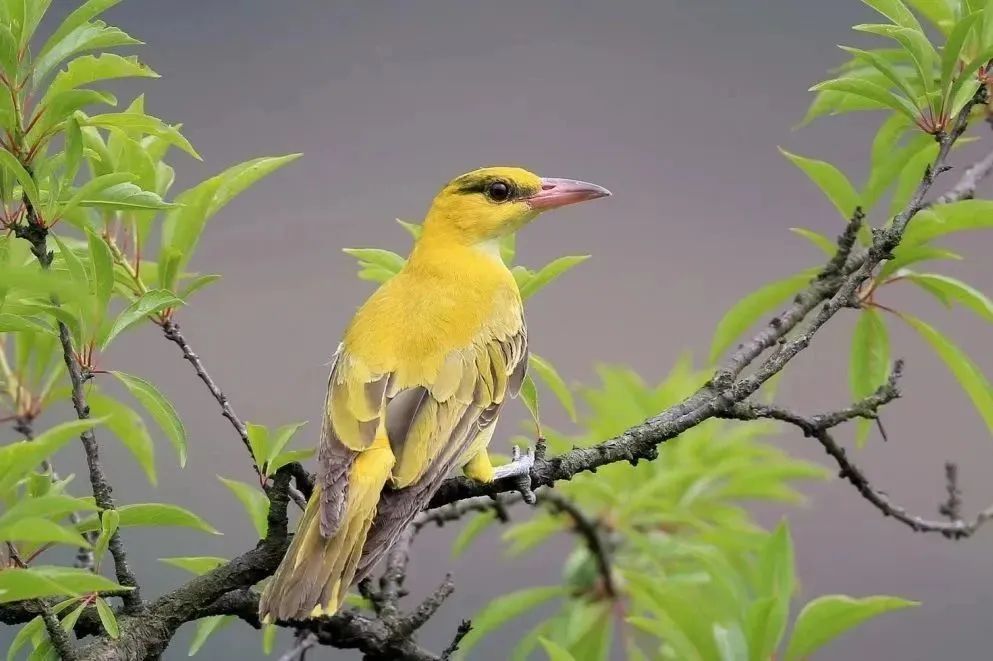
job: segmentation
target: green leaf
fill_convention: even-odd
[[[64,631],[72,632],[80,616],[86,607],[86,603],[84,602],[79,604],[76,608],[64,617],[62,619],[60,623]]]
[[[956,23],[946,42],[942,52],[942,58],[940,88],[943,94],[944,106],[947,107],[952,84],[952,79],[967,39],[981,16],[983,12],[974,12],[964,17]]]
[[[861,0],[867,5],[891,20],[895,24],[902,27],[916,30],[922,32],[922,27],[912,13],[901,0]]]
[[[462,555],[465,551],[480,534],[486,530],[492,522],[496,520],[496,515],[494,511],[489,510],[480,513],[473,517],[463,526],[455,540],[454,540],[451,553],[453,558]]]
[[[110,541],[119,528],[120,516],[118,510],[105,510],[100,513],[100,532],[94,545],[93,553],[97,566],[101,562],[109,547]]]
[[[805,238],[815,246],[820,249],[823,254],[827,257],[833,257],[837,250],[836,243],[827,237],[811,230],[803,228],[794,227],[789,230]]]
[[[23,626],[11,642],[7,654],[6,661],[15,661],[18,652],[28,644],[33,639],[42,635],[45,630],[44,620],[39,615]],[[1,597],[3,592],[0,592]]]
[[[794,553],[789,528],[784,520],[760,549],[757,566],[758,578],[758,592],[763,597],[772,599],[773,603],[769,609],[759,637],[766,646],[781,640],[785,631],[789,614],[789,606],[796,586]]]
[[[840,595],[827,595],[812,600],[802,609],[797,618],[791,639],[786,651],[785,657],[788,661],[804,659],[834,639],[868,620],[885,613],[919,605],[918,603],[895,597],[883,596],[875,596],[858,599]]]
[[[388,250],[369,248],[344,248],[343,252],[356,258],[365,265],[369,265],[379,267],[393,274],[397,273],[402,269],[406,262],[404,258],[397,254]]]
[[[537,271],[524,285],[520,287],[520,292],[523,299],[527,299],[559,277],[579,264],[589,259],[590,255],[581,255],[579,256],[565,256],[554,260]]]
[[[145,190],[131,182],[122,182],[94,191],[89,195],[78,200],[74,198],[65,208],[70,209],[76,206],[115,210],[131,211],[138,210],[159,210],[172,208],[177,205],[163,201],[157,193]]]
[[[805,287],[816,273],[816,269],[809,269],[766,285],[742,298],[726,313],[717,326],[710,350],[710,361],[715,362],[728,349],[741,334],[753,325],[763,316],[771,312]]]
[[[740,626],[737,622],[723,624],[715,622],[712,626],[714,639],[721,661],[746,661],[748,657],[748,649],[746,640]]]
[[[112,375],[120,381],[154,419],[170,441],[178,455],[180,465],[185,466],[187,455],[187,445],[188,441],[185,427],[172,403],[151,383],[138,377],[117,371],[110,371]]]
[[[17,316],[7,313],[0,313],[0,333],[16,332],[39,333],[56,336],[56,332],[44,322],[30,317]]]
[[[148,316],[159,312],[167,308],[173,308],[183,304],[183,301],[167,290],[150,290],[133,302],[118,316],[100,345],[103,350],[118,335],[125,330]]]
[[[15,156],[5,149],[0,149],[0,165],[10,171],[22,188],[29,201],[36,207],[40,208],[41,201],[41,197],[36,184],[32,177]]]
[[[814,92],[829,91],[842,92],[864,98],[882,106],[896,111],[902,114],[912,121],[916,121],[919,114],[917,107],[905,98],[899,95],[891,93],[888,89],[871,81],[848,77],[825,81],[814,86],[809,90]]]
[[[76,118],[71,117],[66,121],[65,128],[65,161],[62,182],[63,187],[67,188],[71,186],[75,179],[82,161],[84,151],[82,134],[80,126]]]
[[[799,168],[819,187],[822,192],[840,213],[843,219],[848,220],[853,216],[856,207],[860,206],[861,202],[858,194],[845,175],[834,166],[826,162],[802,157],[780,149],[780,152]]]
[[[929,284],[928,290],[937,290],[943,294],[942,299],[957,302],[970,309],[986,321],[993,322],[993,301],[979,290],[961,281],[951,277],[933,273],[913,273],[906,276],[909,280],[919,285]]]
[[[141,77],[158,78],[158,74],[140,62],[134,57],[123,57],[110,53],[103,53],[96,56],[90,55],[78,57],[70,61],[67,67],[56,75],[40,103],[44,107],[60,93],[76,89],[97,81],[133,77]]]
[[[19,47],[16,39],[11,30],[9,25],[0,25],[0,69],[9,80],[17,79],[18,61],[18,55]]]
[[[115,614],[107,603],[103,598],[98,597],[95,602],[98,615],[104,630],[112,639],[117,639],[120,635],[120,631]]]
[[[180,293],[180,298],[187,300],[192,294],[221,279],[222,276],[217,274],[201,275],[196,277],[183,288]]]
[[[226,558],[202,556],[204,557],[184,557],[160,558],[161,562],[183,569],[199,576],[212,570],[228,562]]]
[[[177,128],[170,126],[158,118],[138,112],[123,112],[121,113],[109,113],[92,116],[87,119],[86,123],[91,126],[119,129],[129,133],[140,133],[155,136],[178,148],[197,159],[202,160],[190,142],[181,134]]]
[[[44,459],[52,456],[64,445],[101,421],[96,419],[77,420],[57,425],[47,430],[32,441],[22,441],[0,446],[0,493],[5,492],[31,471]]]
[[[262,629],[262,645],[263,653],[267,656],[271,654],[275,646],[278,627],[273,624],[265,624]]]
[[[472,618],[472,628],[463,640],[459,648],[462,654],[466,655],[488,634],[504,625],[508,621],[521,615],[556,597],[563,597],[567,596],[567,590],[561,586],[548,586],[523,589],[500,596],[492,600]]]
[[[537,391],[533,378],[529,375],[525,375],[519,395],[522,401],[531,414],[532,418],[536,425],[540,426],[539,403]]]
[[[943,32],[947,33],[949,28],[954,24],[955,18],[955,12],[951,3],[954,3],[957,9],[958,0],[938,0],[907,0],[908,5],[940,28]]]
[[[269,430],[265,426],[252,423],[246,423],[246,430],[254,461],[257,466],[262,466],[265,462],[269,455]]]
[[[14,542],[26,542],[42,544],[47,543],[58,543],[88,548],[89,544],[82,536],[75,532],[57,524],[50,520],[38,517],[26,517],[7,524],[0,524],[0,538]]]
[[[952,101],[951,106],[947,110],[949,116],[955,117],[973,97],[979,86],[975,74],[980,68],[985,66],[993,57],[993,44],[991,44],[965,65],[952,85],[948,96]]]
[[[305,422],[285,425],[277,429],[273,440],[268,441],[268,450],[265,457],[265,466],[267,474],[271,474],[269,471],[269,465],[281,455],[285,447],[296,433],[307,423]]]
[[[917,213],[907,227],[901,247],[921,244],[954,232],[970,230],[993,228],[993,201],[985,200],[964,200],[954,203],[934,206]]]
[[[890,370],[890,351],[888,331],[879,312],[870,308],[861,311],[853,334],[850,355],[849,380],[851,393],[856,400],[860,400],[872,394],[887,381]],[[857,441],[860,445],[865,442],[872,421],[861,419],[857,421]]]
[[[62,61],[72,56],[86,51],[103,50],[120,46],[138,45],[143,44],[118,28],[109,26],[100,20],[95,22],[82,24],[60,41],[56,47],[34,60],[33,65],[32,78],[35,85],[39,85]]]
[[[8,525],[23,518],[43,516],[50,519],[62,517],[74,512],[89,511],[98,509],[93,503],[86,500],[60,494],[50,494],[38,497],[21,498],[0,516],[0,526]]]
[[[919,262],[943,259],[962,260],[961,256],[949,250],[928,245],[916,245],[904,246],[900,245],[893,253],[893,259],[886,261],[875,278],[877,282],[884,283],[892,276],[896,275],[908,266]]]
[[[107,244],[103,239],[92,232],[88,232],[87,235],[94,276],[93,280],[96,290],[98,314],[102,317],[107,308],[114,288],[113,257]]]
[[[923,178],[924,174],[932,164],[937,155],[939,146],[933,141],[928,146],[923,148],[908,158],[901,169],[891,198],[889,214],[894,216],[902,211],[908,204]]]
[[[196,632],[192,641],[188,654],[191,657],[198,653],[211,635],[234,620],[234,616],[226,615],[219,615],[204,618],[198,621],[196,627]]]
[[[912,102],[918,95],[918,93],[899,69],[882,57],[871,51],[867,51],[855,48],[842,46],[841,49],[864,61],[881,73],[888,80],[892,83]]]
[[[39,51],[36,60],[40,59],[60,44],[71,33],[84,24],[120,2],[122,0],[87,0],[69,14],[52,34]]]
[[[410,222],[397,218],[396,222],[400,224],[411,236],[415,241],[419,238],[423,228],[421,224]]]
[[[128,173],[116,172],[95,177],[87,182],[73,193],[72,197],[57,209],[56,217],[62,217],[79,207],[84,200],[91,199],[103,190],[134,179],[134,175]]]
[[[0,573],[0,603],[63,595],[68,596],[79,596],[84,593],[104,591],[122,590],[121,586],[100,575],[85,570],[63,567],[37,566],[28,569],[8,568]]]
[[[236,165],[184,192],[175,199],[180,206],[167,214],[162,227],[163,249],[169,251],[175,261],[175,271],[181,270],[192,256],[207,221],[236,196],[262,178],[298,158],[301,154],[291,154],[286,156],[259,158]],[[175,283],[172,278],[163,278],[161,285],[167,288],[173,287]]]
[[[548,661],[576,661],[575,657],[568,651],[560,646],[556,643],[551,641],[544,637],[540,637],[539,641],[548,656]]]
[[[573,395],[570,389],[551,363],[529,351],[529,370],[538,375],[556,396],[568,414],[570,419],[575,422],[577,418],[577,414]]]
[[[269,510],[269,500],[265,493],[259,488],[234,480],[218,476],[219,480],[237,497],[244,507],[260,539],[265,538],[267,529],[267,518]]]
[[[993,390],[988,380],[964,352],[941,333],[923,321],[908,314],[903,314],[902,319],[915,328],[938,355],[955,377],[972,402],[975,408],[984,420],[988,428],[993,432]]]
[[[154,444],[141,416],[125,405],[100,393],[90,392],[88,401],[92,413],[106,418],[104,424],[124,445],[142,468],[151,484],[156,485],[157,479],[154,456]]]
[[[171,504],[147,503],[125,505],[117,508],[120,518],[120,527],[186,527],[217,535],[222,534],[200,517],[185,509]],[[98,529],[99,523],[95,517],[89,517],[77,524],[77,529],[81,532],[90,532]]]
[[[310,449],[290,450],[280,453],[273,458],[269,460],[266,466],[266,475],[270,476],[287,464],[294,462],[302,462],[310,459],[315,454],[315,449],[311,448]]]

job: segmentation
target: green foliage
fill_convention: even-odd
[[[636,466],[610,465],[557,486],[555,493],[572,501],[586,513],[609,550],[613,595],[608,589],[596,559],[579,535],[563,566],[562,585],[522,589],[495,599],[473,617],[473,630],[464,642],[463,652],[472,649],[497,628],[524,615],[538,624],[520,641],[510,658],[527,659],[541,645],[552,658],[573,658],[578,661],[611,658],[612,640],[625,630],[628,658],[731,659],[770,659],[786,646],[790,609],[797,592],[792,542],[785,522],[770,534],[757,525],[743,504],[758,500],[791,503],[801,500],[794,483],[828,476],[821,468],[791,458],[760,439],[774,427],[748,426],[711,421],[692,429],[666,445],[658,460]],[[706,379],[706,373],[693,370],[685,357],[664,381],[650,387],[627,368],[601,367],[601,386],[578,391],[586,410],[579,432],[567,435],[546,429],[550,451],[561,452],[574,445],[584,447],[613,436],[688,395]],[[502,533],[510,553],[533,552],[536,547],[573,530],[573,520],[553,509],[512,525]],[[469,520],[454,544],[460,553],[497,517],[485,512]],[[543,619],[532,612],[553,600],[557,611]],[[842,616],[857,619],[854,606]]]
[[[281,467],[291,462],[307,460],[314,452],[312,448],[297,450],[287,450],[286,446],[293,437],[306,423],[301,422],[288,424],[278,428],[272,434],[266,426],[251,423],[247,424],[247,431],[254,462],[266,477],[271,476]]]

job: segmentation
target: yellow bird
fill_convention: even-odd
[[[527,225],[543,211],[611,194],[600,186],[575,180],[543,178],[515,166],[482,168],[455,178],[438,193],[424,221],[423,230],[402,270],[378,289],[358,310],[334,356],[329,379],[318,458],[320,465],[317,484],[287,553],[260,599],[260,616],[264,621],[302,619],[336,613],[348,589],[368,573],[427,502],[452,468],[461,467],[466,476],[484,482],[529,472],[534,456],[517,456],[512,463],[494,468],[486,451],[506,397],[516,397],[524,379],[528,352],[522,301],[514,278],[500,257],[499,239]]]

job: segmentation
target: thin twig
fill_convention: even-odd
[[[177,345],[183,353],[183,357],[192,365],[197,375],[206,386],[219,405],[223,416],[228,420],[237,432],[251,459],[256,472],[261,475],[261,471],[254,458],[245,423],[240,418],[233,409],[228,398],[206,370],[198,355],[193,351],[182,332],[178,323],[171,319],[167,319],[162,324],[162,329],[165,337]]]
[[[982,159],[976,162],[966,169],[961,178],[954,186],[935,200],[933,204],[947,204],[973,198],[980,182],[993,174],[993,152],[991,152]]]
[[[303,659],[307,651],[312,647],[317,644],[317,639],[316,635],[308,631],[300,631],[304,635],[299,635],[293,647],[280,657],[279,661],[293,661],[299,659]]]
[[[459,646],[464,637],[471,631],[472,627],[471,620],[462,620],[457,628],[456,633],[452,641],[446,649],[441,653],[441,661],[448,661],[455,653],[459,648]]]
[[[934,521],[908,513],[906,509],[892,501],[887,494],[873,487],[866,475],[848,457],[845,449],[836,442],[829,430],[834,427],[856,417],[872,419],[876,417],[878,408],[899,396],[895,383],[900,374],[898,369],[894,369],[893,376],[876,393],[851,407],[834,412],[812,416],[805,416],[781,407],[737,403],[724,413],[724,417],[742,420],[773,419],[789,423],[801,429],[806,436],[816,439],[840,467],[839,476],[849,481],[863,497],[885,515],[900,521],[915,531],[939,533],[947,538],[958,539],[971,536],[985,523],[993,518],[993,506],[981,512],[970,522],[963,521],[958,515],[958,504],[952,511],[956,514],[950,522]]]
[[[547,502],[553,510],[565,514],[571,519],[578,534],[584,541],[595,561],[603,583],[604,591],[612,600],[618,596],[611,567],[610,552],[600,532],[600,525],[579,508],[574,502],[558,493],[548,489],[540,491],[539,502]]]

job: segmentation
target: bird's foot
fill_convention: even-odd
[[[535,452],[533,448],[528,450],[526,454],[522,454],[520,448],[515,445],[512,451],[512,458],[511,462],[495,468],[493,476],[495,480],[504,478],[529,475],[535,461]]]
[[[532,447],[526,454],[522,454],[520,448],[515,445],[512,452],[512,462],[495,468],[493,474],[494,480],[506,478],[517,478],[517,486],[525,501],[529,504],[533,504],[536,500],[531,484],[531,471],[535,462],[535,451]]]

